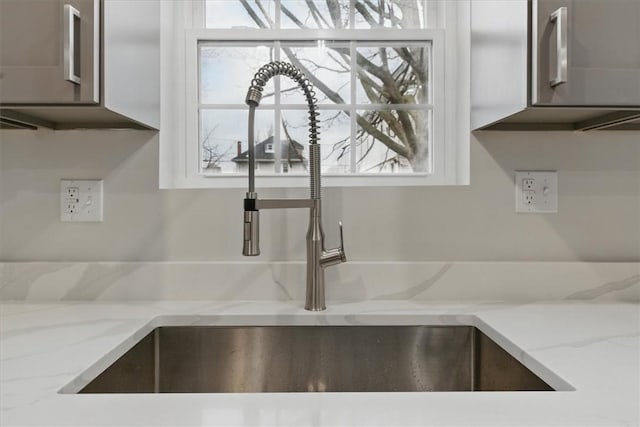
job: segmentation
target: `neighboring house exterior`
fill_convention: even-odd
[[[304,172],[307,168],[307,160],[304,156],[304,146],[296,141],[285,140],[281,142],[280,152],[280,161],[283,173],[294,172]],[[273,171],[275,159],[275,145],[273,135],[255,145],[255,161],[257,170]],[[242,151],[242,144],[238,140],[237,147],[237,156],[230,160],[237,165],[237,172],[245,172],[248,168],[248,151]]]

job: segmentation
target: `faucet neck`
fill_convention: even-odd
[[[320,161],[321,162],[319,141],[317,101],[312,83],[295,65],[280,61],[275,61],[264,65],[255,74],[247,93],[245,101],[249,107],[248,148],[249,185],[248,192],[255,193],[255,145],[254,136],[255,110],[259,105],[264,87],[271,78],[277,75],[287,76],[298,84],[304,95],[308,105],[309,121],[310,179],[310,199],[321,199]]]
[[[248,128],[248,193],[255,194],[252,198],[256,198],[255,193],[255,142],[254,144],[255,112],[256,106],[250,105],[249,111]]]
[[[325,309],[324,282],[324,268],[346,261],[342,241],[342,226],[340,225],[341,247],[325,250],[324,235],[321,222],[321,152],[318,140],[317,100],[311,83],[298,68],[290,64],[276,61],[261,67],[255,75],[247,94],[246,102],[249,107],[248,150],[249,182],[247,195],[244,201],[244,229],[243,254],[250,256],[259,255],[259,209],[306,208],[310,209],[310,220],[307,235],[307,289],[305,309],[316,311]],[[306,98],[309,112],[309,149],[310,195],[309,199],[259,199],[255,189],[255,145],[254,136],[255,110],[259,105],[266,82],[275,75],[286,75],[298,83]]]

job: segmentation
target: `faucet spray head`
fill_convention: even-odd
[[[260,255],[259,240],[259,211],[256,207],[256,201],[257,195],[254,193],[248,193],[244,201],[244,213],[243,236],[243,256],[256,256]]]
[[[262,90],[257,87],[252,85],[248,90],[246,95],[245,102],[247,105],[255,107],[259,106],[262,96]]]
[[[259,211],[244,211],[244,219],[243,256],[256,256],[260,255],[259,240]]]

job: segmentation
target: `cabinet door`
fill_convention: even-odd
[[[99,102],[99,33],[99,0],[0,0],[0,103],[4,105],[19,104],[93,104]]]
[[[640,0],[532,0],[532,74],[531,97],[533,105],[574,106],[640,106]]]

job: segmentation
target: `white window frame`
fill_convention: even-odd
[[[429,173],[377,173],[323,174],[323,187],[466,185],[469,181],[468,158],[469,144],[468,101],[460,95],[460,75],[457,71],[463,61],[457,61],[457,55],[445,55],[446,46],[457,48],[460,41],[453,32],[437,29],[403,30],[401,34],[396,31],[387,33],[383,30],[271,29],[244,29],[240,31],[202,28],[204,21],[204,0],[189,0],[164,6],[163,26],[175,31],[163,32],[163,54],[167,51],[167,44],[173,47],[172,56],[163,56],[164,82],[174,89],[162,94],[162,123],[160,135],[160,188],[246,188],[247,176],[220,174],[201,174],[198,107],[199,97],[199,72],[198,41],[255,41],[259,40],[296,41],[330,40],[335,41],[384,42],[403,41],[420,42],[427,41],[431,43],[432,97],[433,101]],[[308,177],[303,175],[271,174],[257,177],[257,188],[308,187]],[[443,1],[441,11],[445,13],[447,22],[451,19],[451,11],[458,2]],[[462,113],[466,124],[461,126],[458,118]],[[355,104],[354,108],[371,106]],[[330,105],[331,109],[339,109],[338,105]]]

